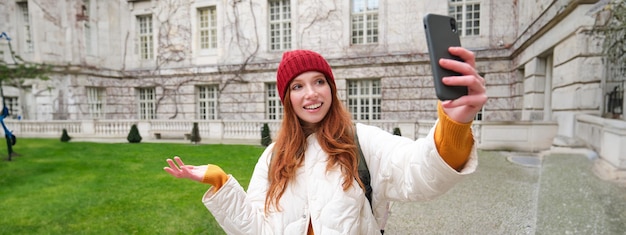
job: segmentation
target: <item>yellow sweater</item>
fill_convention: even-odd
[[[440,155],[447,164],[458,171],[463,168],[469,157],[469,154],[472,148],[474,141],[471,129],[472,122],[468,123],[459,123],[449,118],[444,112],[440,103],[438,109],[439,122],[435,129],[434,138],[436,147]]]

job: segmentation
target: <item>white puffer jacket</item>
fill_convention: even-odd
[[[357,132],[361,148],[370,171],[374,216],[363,191],[355,180],[352,187],[344,192],[342,188],[342,175],[338,167],[326,170],[327,154],[321,149],[314,134],[308,137],[304,165],[298,169],[294,182],[290,183],[280,200],[281,211],[264,214],[264,206],[268,183],[267,179],[268,169],[273,144],[266,149],[260,158],[254,170],[247,193],[243,189],[234,177],[230,176],[227,182],[214,194],[210,190],[204,195],[203,202],[219,223],[228,234],[306,234],[309,220],[316,235],[339,234],[380,234],[379,224],[383,219],[388,201],[421,201],[434,198],[447,191],[464,176],[475,171],[477,164],[477,153],[474,145],[469,160],[462,171],[458,172],[448,166],[441,158],[435,148],[433,133],[434,127],[427,137],[413,141],[407,138],[393,135],[376,127],[357,124]]]

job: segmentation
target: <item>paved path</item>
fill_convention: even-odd
[[[435,200],[426,202],[398,203],[393,204],[391,217],[387,225],[386,234],[626,234],[626,188],[615,183],[601,180],[591,172],[592,160],[583,154],[565,154],[553,153],[543,156],[529,156],[523,159],[538,160],[536,165],[520,165],[508,160],[515,154],[500,152],[480,152],[479,167],[476,173],[470,176],[441,197]]]

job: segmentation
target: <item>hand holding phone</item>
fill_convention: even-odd
[[[427,14],[423,19],[429,53],[432,72],[434,79],[434,84],[437,97],[441,100],[453,100],[468,94],[468,90],[466,86],[448,86],[442,82],[442,77],[455,76],[459,76],[459,73],[443,68],[439,64],[439,60],[443,58],[446,59],[451,59],[463,61],[461,58],[451,55],[448,51],[448,47],[459,47],[461,46],[459,37],[457,33],[457,24],[455,19],[448,16],[432,14]]]

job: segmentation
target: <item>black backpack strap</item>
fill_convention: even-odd
[[[372,198],[372,196],[371,179],[368,167],[366,162],[359,142],[358,137],[356,130],[356,125],[354,125],[354,136],[355,144],[357,145],[359,157],[358,164],[358,169],[359,177],[364,186],[365,195],[368,200],[373,213]],[[385,229],[380,229],[381,234],[384,234]]]
[[[372,202],[372,196],[371,179],[368,167],[363,154],[358,138],[358,136],[356,132],[356,126],[354,126],[354,136],[355,144],[357,145],[359,157],[358,164],[358,168],[359,178],[363,184],[364,185],[365,195],[369,202],[370,206],[371,207],[373,211]]]

